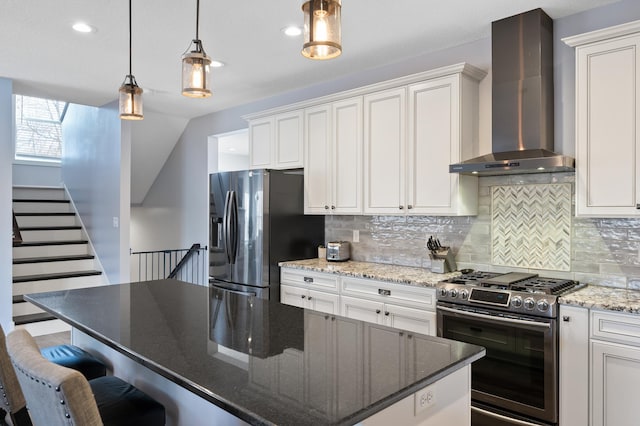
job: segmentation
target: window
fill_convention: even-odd
[[[15,146],[15,160],[40,161],[59,162],[61,158],[62,140],[62,134],[61,123],[67,106],[66,102],[16,95],[15,100],[16,133]]]

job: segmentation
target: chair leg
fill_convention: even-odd
[[[31,419],[29,415],[26,407],[23,407],[22,409],[14,413],[10,414],[11,419],[14,426],[33,426]]]
[[[7,414],[1,407],[0,409],[0,426],[8,426],[5,419]]]

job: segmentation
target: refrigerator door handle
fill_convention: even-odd
[[[230,232],[229,225],[230,225],[229,220],[229,213],[231,193],[230,191],[227,191],[225,199],[225,202],[223,218],[223,225],[224,247],[225,255],[228,263],[231,263],[230,248],[230,240],[229,236]]]
[[[237,196],[235,191],[230,191],[230,227],[231,231],[230,236],[230,263],[235,264],[237,256],[238,246],[238,213]]]

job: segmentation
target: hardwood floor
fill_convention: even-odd
[[[37,336],[34,337],[37,343],[40,348],[57,345],[64,344],[70,344],[70,331],[65,331],[67,332],[62,332]]]

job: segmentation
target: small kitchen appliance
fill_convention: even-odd
[[[350,259],[350,245],[348,241],[336,241],[327,243],[326,251],[327,261],[346,261]]]
[[[515,272],[507,273],[481,272],[477,271],[444,280],[436,285],[437,302],[436,307],[438,336],[457,340],[486,347],[486,356],[472,364],[472,426],[503,425],[558,425],[558,297],[579,287],[578,282],[572,280],[540,277],[536,274]]]

